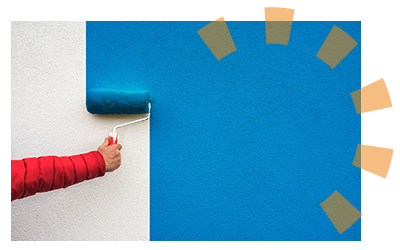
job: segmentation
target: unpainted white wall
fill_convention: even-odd
[[[89,114],[86,110],[85,103],[86,73],[86,29],[85,22],[12,22],[12,62],[11,131],[12,135],[11,158],[16,159],[49,155],[65,156],[88,152],[96,149],[104,140],[108,133],[115,125],[143,117],[143,115],[124,116],[110,115],[105,116]],[[38,194],[12,202],[12,219],[11,236],[12,240],[149,240],[149,121],[119,129],[122,158],[122,164],[119,169],[102,177],[80,183],[64,189]]]

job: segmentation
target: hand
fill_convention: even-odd
[[[106,172],[111,172],[117,169],[118,169],[121,164],[121,156],[120,151],[122,147],[123,146],[119,144],[109,145],[108,138],[106,138],[102,145],[99,146],[97,150],[100,154],[101,153],[104,159],[106,167]]]

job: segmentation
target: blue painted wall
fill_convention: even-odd
[[[150,146],[150,240],[361,240],[361,219],[341,235],[337,232],[319,204],[336,190],[361,211],[361,171],[352,164],[357,144],[361,143],[361,118],[356,114],[350,93],[361,87],[361,22],[293,22],[289,46],[265,44],[265,22],[226,22],[238,50],[218,61],[197,33],[207,22],[87,22],[87,88],[113,88],[123,90],[146,90],[150,92],[152,107]],[[334,24],[360,43],[333,69],[315,56]]]

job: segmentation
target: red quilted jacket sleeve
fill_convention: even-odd
[[[93,151],[88,153],[66,157],[48,156],[36,158],[28,158],[21,160],[11,160],[11,200],[22,198],[36,194],[38,192],[45,192],[61,188],[65,188],[76,183],[102,176],[105,174],[105,163],[102,155],[97,151]]]

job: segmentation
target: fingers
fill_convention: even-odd
[[[115,145],[119,151],[120,150],[122,149],[122,145],[120,144],[115,144]]]

